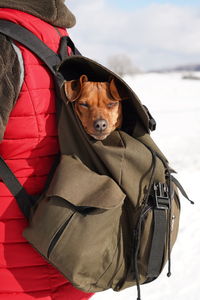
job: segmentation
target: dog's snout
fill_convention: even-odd
[[[95,130],[101,132],[105,130],[107,128],[108,124],[106,120],[102,119],[97,119],[99,120],[94,121],[94,126]]]

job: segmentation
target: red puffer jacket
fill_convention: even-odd
[[[25,76],[23,85],[17,102],[10,116],[4,137],[4,139],[0,145],[0,155],[4,158],[19,180],[30,194],[40,193],[45,185],[46,179],[55,157],[59,150],[57,138],[57,132],[55,116],[55,99],[53,81],[51,75],[38,58],[23,46],[18,45],[23,56]],[[2,182],[0,182],[0,299],[4,300],[11,299],[28,300],[32,299],[45,300],[85,300],[90,298],[92,294],[86,294],[76,289],[55,269],[46,262],[26,241],[22,236],[22,231],[27,225],[26,221],[12,195]],[[50,47],[54,51],[58,50],[60,35],[67,35],[66,30],[59,28],[55,29],[53,26],[31,15],[16,10],[8,9],[0,9],[0,18],[10,20],[24,26],[30,30]]]

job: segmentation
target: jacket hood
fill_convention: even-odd
[[[67,28],[70,28],[74,26],[76,22],[75,16],[72,13],[67,7],[64,2],[66,1],[62,0],[27,0],[10,0],[4,1],[6,0],[0,0],[0,7],[3,8],[7,8],[16,9],[33,15],[55,26]]]

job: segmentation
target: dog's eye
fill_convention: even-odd
[[[79,105],[85,108],[88,108],[90,106],[85,102],[80,102]]]
[[[111,108],[117,105],[119,103],[117,102],[111,102],[106,105],[108,106],[106,107]]]

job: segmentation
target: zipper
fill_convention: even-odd
[[[70,218],[62,225],[55,235],[50,244],[48,250],[47,255],[48,260],[49,258],[51,253],[56,244],[61,236],[63,232],[67,226],[71,219],[74,214],[72,214]]]

